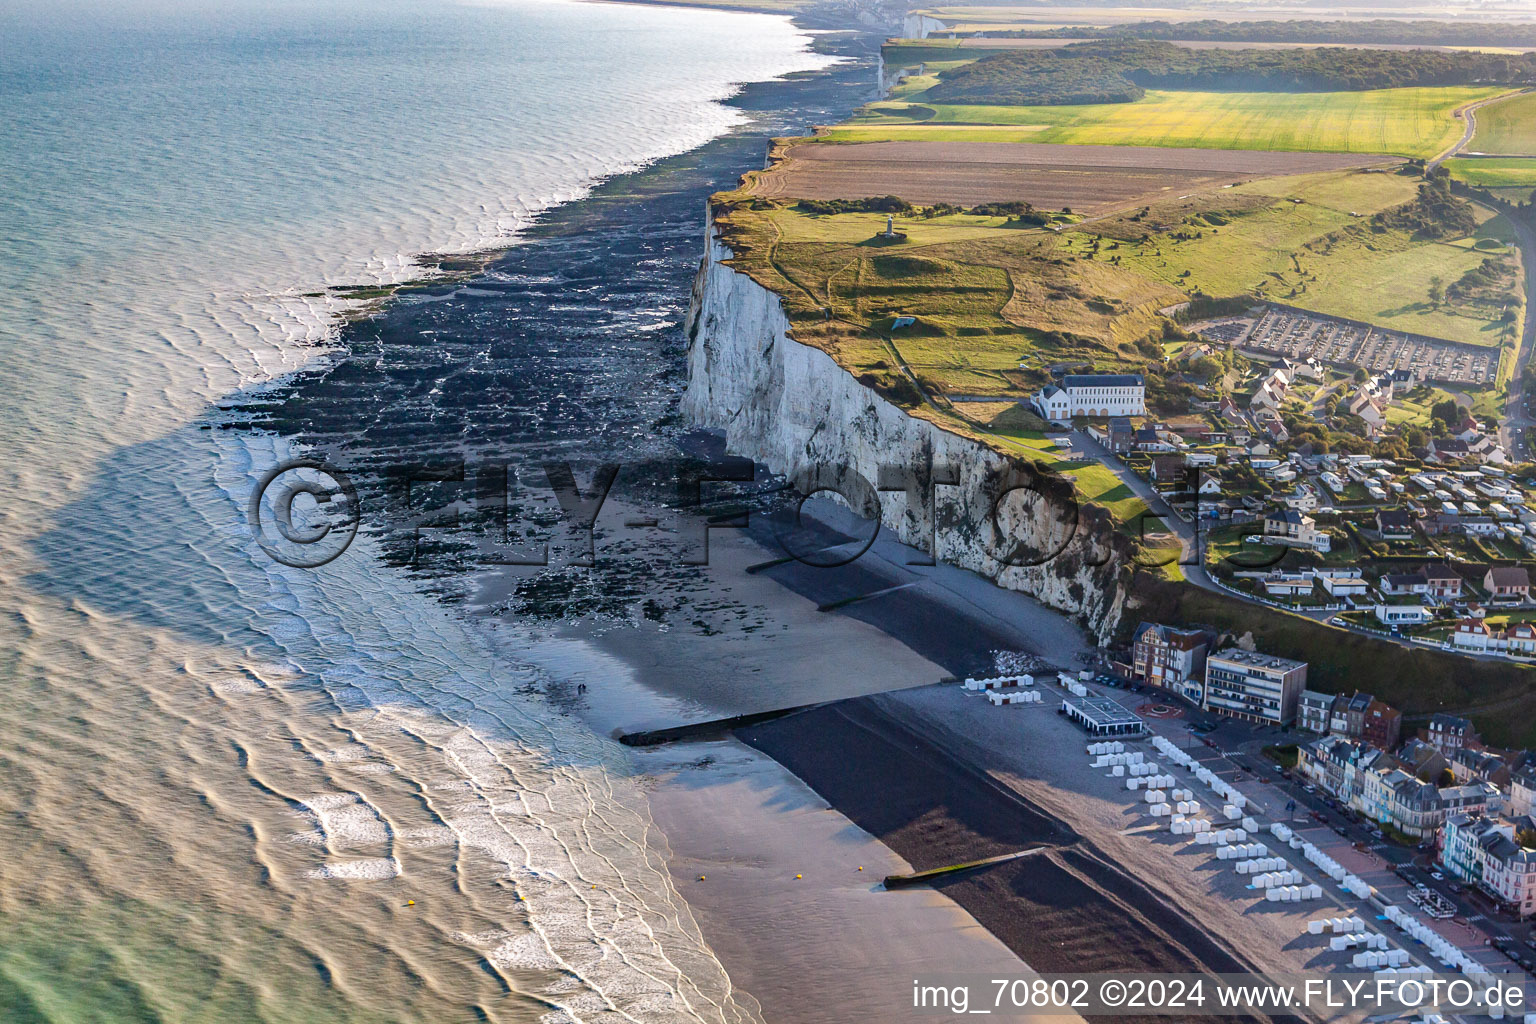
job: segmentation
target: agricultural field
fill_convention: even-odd
[[[1536,187],[1536,158],[1500,157],[1481,158],[1458,158],[1447,160],[1444,165],[1454,178],[1475,185],[1495,189],[1520,188],[1528,190]]]
[[[1198,197],[1163,207],[1180,215],[1180,224],[1170,225],[1154,211],[1138,222],[1123,215],[1081,225],[1065,234],[1064,246],[1080,256],[1115,260],[1118,266],[1186,290],[1215,295],[1255,293],[1289,305],[1408,332],[1485,345],[1503,344],[1505,327],[1491,308],[1430,300],[1431,285],[1448,286],[1506,248],[1497,242],[1508,226],[1485,211],[1474,239],[1435,242],[1415,241],[1401,231],[1373,232],[1360,226],[1372,214],[1410,200],[1417,189],[1417,178],[1387,174],[1336,173],[1264,180],[1226,190],[1222,210],[1214,198]],[[1152,234],[1148,243],[1137,242],[1148,224],[1165,229]],[[1099,235],[1121,242],[1112,251],[1094,239]],[[1470,243],[1488,237],[1487,249]]]
[[[1468,148],[1474,152],[1502,155],[1536,157],[1536,93],[1525,93],[1480,108],[1476,113],[1476,130]]]
[[[1143,99],[1128,103],[1028,106],[974,106],[925,103],[923,90],[907,93],[903,102],[872,103],[847,123],[821,136],[826,142],[927,139],[946,141],[976,136],[933,134],[940,127],[989,125],[1005,129],[989,133],[984,140],[1074,144],[1384,154],[1427,159],[1459,140],[1463,127],[1453,112],[1462,105],[1508,91],[1498,86],[1383,89],[1351,92],[1267,92],[1148,91]]]
[[[1025,201],[1044,209],[1069,209],[1076,212],[1098,212],[1177,195],[1210,190],[1247,181],[1255,176],[1330,170],[1380,162],[1379,158],[1346,155],[1059,145],[1005,145],[971,141],[947,142],[920,141],[789,145],[772,168],[756,174],[750,190],[756,196],[819,199],[853,199],[889,193],[918,204],[947,203],[974,205],[991,202]]]
[[[1245,294],[1259,288],[1277,302],[1415,332],[1497,346],[1508,329],[1488,309],[1430,297],[1435,277],[1446,287],[1487,259],[1508,258],[1497,240],[1414,241],[1403,230],[1370,230],[1364,218],[1414,197],[1417,177],[1345,170],[1256,181],[1049,229],[1021,227],[999,216],[902,214],[895,219],[901,239],[884,239],[884,213],[810,214],[788,198],[769,200],[743,195],[723,220],[736,267],[783,296],[798,339],[823,347],[858,377],[936,415],[955,416],[975,426],[981,410],[945,396],[1024,397],[1046,379],[1045,367],[1066,360],[1087,360],[1102,368],[1139,368],[1163,352],[1163,309],[1182,301],[1197,288],[1211,295]],[[1476,233],[1494,239],[1503,229],[1485,213]],[[917,322],[895,329],[897,317],[912,317]]]

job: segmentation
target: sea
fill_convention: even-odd
[[[0,1019],[8,1022],[757,1021],[756,1001],[733,985],[673,882],[640,778],[622,747],[570,710],[568,674],[594,672],[566,623],[630,610],[571,605],[569,575],[497,586],[419,565],[370,517],[338,558],[316,568],[274,558],[254,533],[249,499],[267,472],[301,458],[368,469],[370,460],[434,456],[445,437],[658,456],[657,437],[686,448],[686,426],[674,422],[688,276],[702,246],[703,195],[758,160],[767,134],[785,130],[782,88],[837,71],[838,58],[786,18],[752,13],[550,0],[127,0],[21,0],[0,10],[0,814]],[[390,285],[429,282],[382,306]]]

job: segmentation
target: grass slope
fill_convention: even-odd
[[[1536,187],[1536,158],[1492,158],[1461,158],[1449,160],[1444,165],[1453,177],[1471,184],[1491,188],[1525,188]]]
[[[1536,93],[1525,93],[1485,106],[1476,112],[1476,131],[1469,147],[1472,151],[1494,154],[1536,156]]]
[[[1432,278],[1447,286],[1491,256],[1463,241],[1418,242],[1397,231],[1375,233],[1362,229],[1368,215],[1412,199],[1419,179],[1398,175],[1345,172],[1267,179],[1230,189],[1224,202],[1239,212],[1218,225],[1199,222],[1198,211],[1214,201],[1197,199],[1172,209],[1189,210],[1196,220],[1169,227],[1146,244],[1124,243],[1113,253],[1122,268],[1188,291],[1197,288],[1213,296],[1256,292],[1287,304],[1397,329],[1478,344],[1500,345],[1502,327],[1487,309],[1429,302]],[[1066,244],[1076,255],[1087,256],[1091,233],[1126,239],[1138,238],[1148,221],[1135,222],[1127,215],[1089,223],[1067,236]],[[1487,218],[1477,234],[1493,238],[1503,233],[1500,218]]]
[[[1013,128],[984,136],[989,141],[997,141],[1299,151],[1381,153],[1413,157],[1433,156],[1460,138],[1462,126],[1452,113],[1458,106],[1504,92],[1500,87],[1445,87],[1314,93],[1152,91],[1135,103],[1043,106],[968,106],[922,103],[923,91],[907,91],[906,103],[873,103],[850,122],[823,137],[831,141],[922,138],[950,141],[939,125],[987,125]],[[919,135],[902,135],[902,128],[923,124]],[[973,131],[964,131],[953,138],[981,140]]]

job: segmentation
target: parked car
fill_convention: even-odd
[[[1444,881],[1445,877],[1443,873],[1439,871],[1430,871],[1430,877],[1436,881]]]

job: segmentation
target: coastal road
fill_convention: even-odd
[[[1475,111],[1485,105],[1505,99],[1517,93],[1506,93],[1468,104],[1456,109],[1452,115],[1464,120],[1464,133],[1460,140],[1426,162],[1426,170],[1432,170],[1440,166],[1443,162],[1459,153],[1469,144],[1475,133],[1476,124]]]
[[[1500,427],[1500,441],[1513,460],[1521,463],[1531,457],[1529,430],[1532,425],[1528,400],[1524,392],[1526,369],[1536,349],[1536,316],[1532,308],[1536,295],[1536,233],[1526,221],[1508,214],[1505,218],[1514,226],[1525,275],[1526,313],[1521,340],[1507,387],[1503,421]]]

